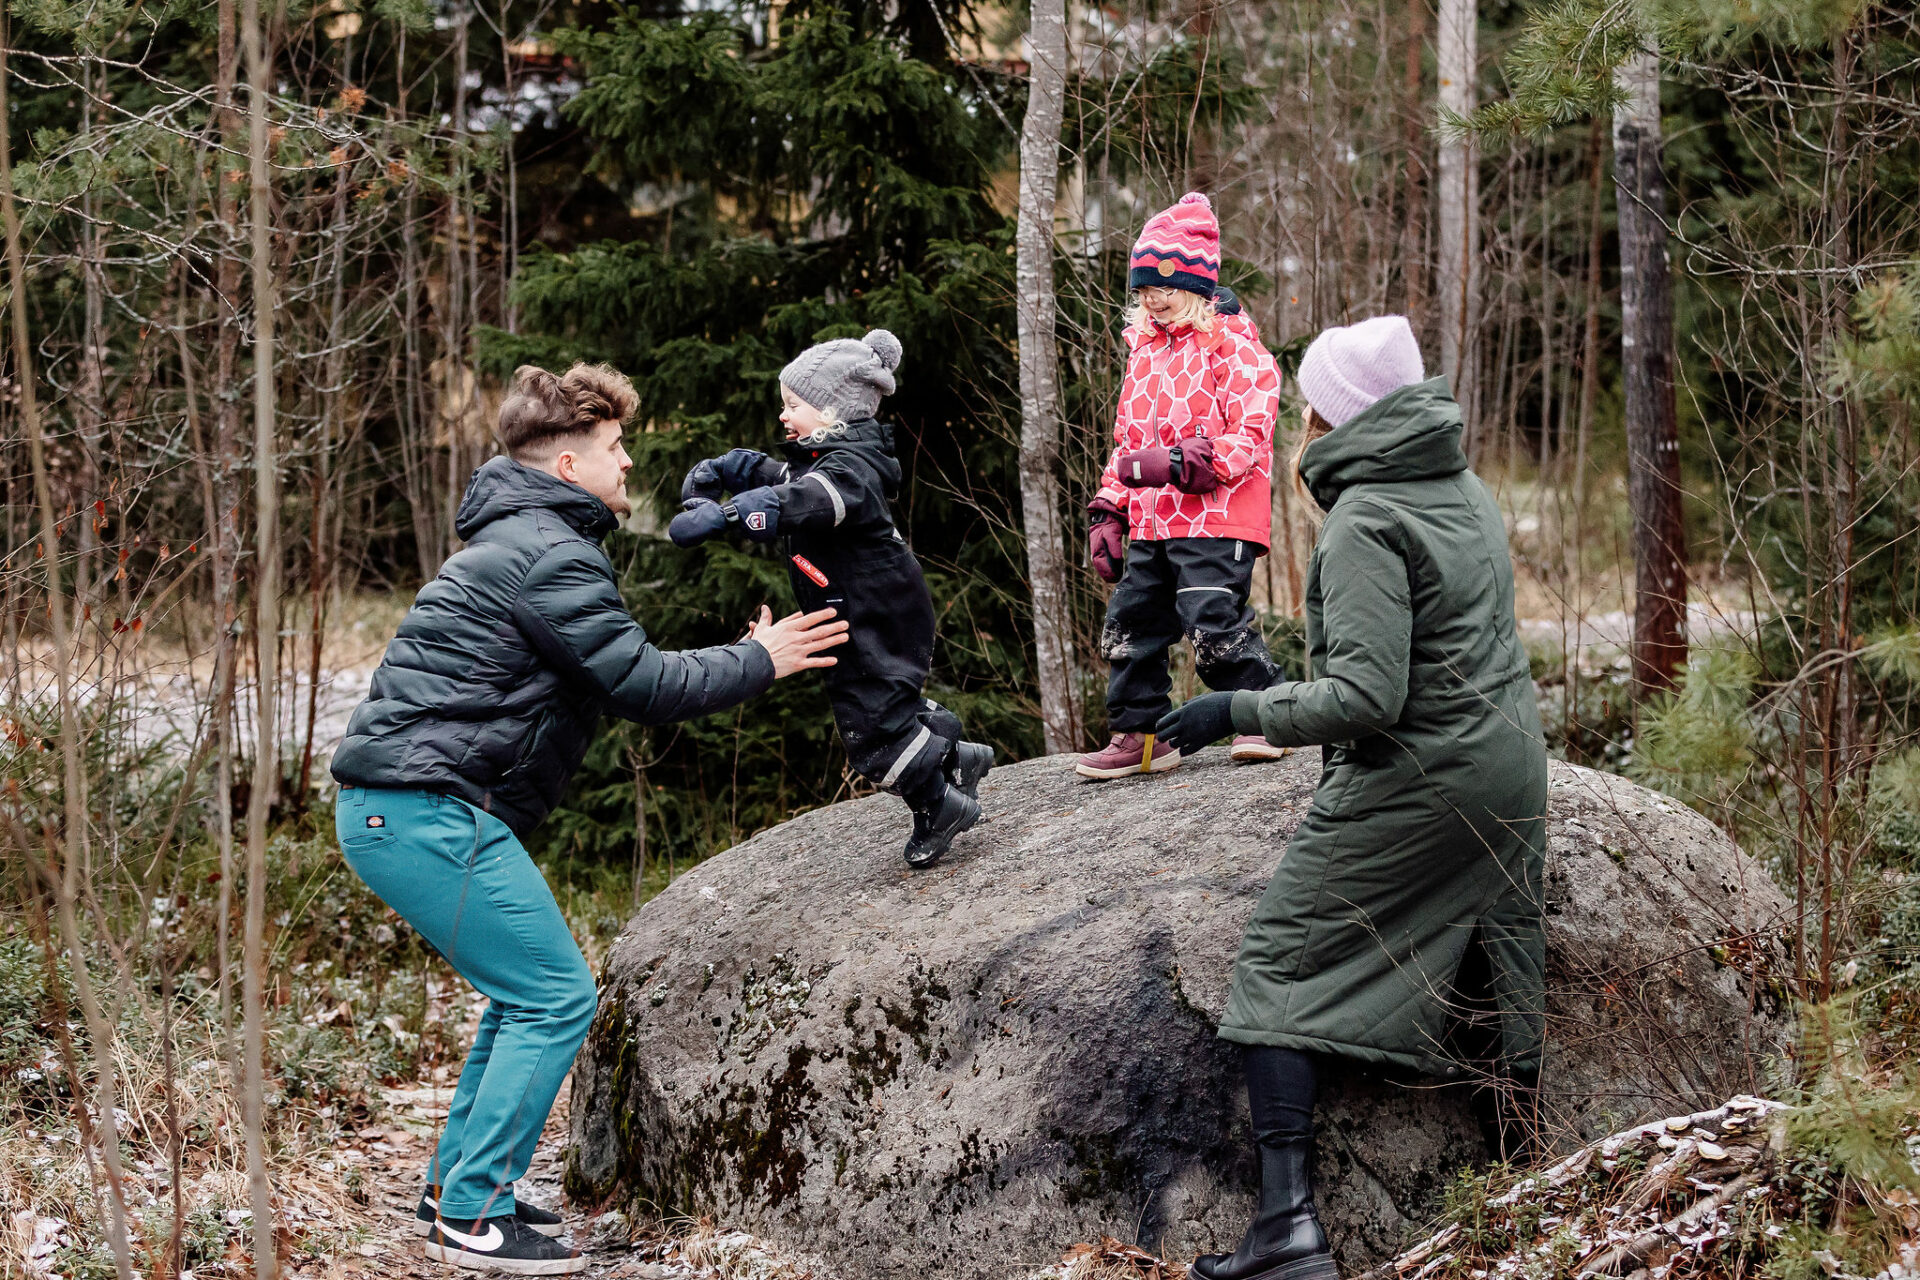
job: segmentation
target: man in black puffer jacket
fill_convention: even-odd
[[[352,868],[490,1001],[458,1086],[418,1211],[429,1257],[477,1269],[523,1274],[565,1274],[585,1262],[552,1238],[560,1220],[512,1196],[596,1006],[595,984],[547,885],[520,842],[559,801],[602,712],[657,725],[722,711],[763,692],[779,677],[837,661],[818,652],[844,641],[846,626],[826,610],[773,622],[767,609],[740,643],[690,652],[661,653],[627,611],[600,542],[627,510],[622,424],[637,405],[630,383],[609,368],[578,366],[562,376],[522,367],[500,412],[500,436],[508,451],[475,471],[456,519],[465,545],[421,591],[390,645],[334,759],[337,834]]]

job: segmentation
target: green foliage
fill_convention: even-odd
[[[1639,780],[1709,811],[1723,807],[1730,794],[1745,784],[1756,728],[1751,715],[1751,700],[1758,669],[1752,657],[1734,648],[1695,649],[1677,691],[1653,699],[1642,708],[1631,774]]]
[[[626,7],[603,29],[562,33],[559,46],[580,61],[587,85],[567,110],[594,142],[593,168],[617,185],[667,193],[666,209],[629,238],[527,254],[515,288],[522,333],[484,332],[481,358],[498,373],[526,360],[607,359],[635,377],[644,425],[629,444],[649,510],[610,545],[628,600],[656,643],[672,649],[732,641],[760,604],[792,608],[785,561],[772,549],[714,543],[687,553],[656,533],[677,507],[680,478],[694,461],[742,445],[778,454],[778,371],[808,344],[884,326],[903,341],[900,392],[885,403],[908,477],[895,514],[926,571],[940,629],[929,694],[957,710],[971,734],[1015,758],[1038,750],[1024,548],[1018,526],[1012,223],[990,196],[1011,160],[1024,86],[960,67],[877,25],[860,5],[819,4],[788,11],[775,46],[761,46],[749,14],[730,9],[664,18]],[[819,681],[800,677],[731,714],[659,730],[606,725],[542,840],[555,856],[631,869],[642,853],[634,819],[643,813],[647,868],[683,866],[800,810],[867,789],[849,774]],[[1201,117],[1236,119],[1252,99],[1216,62],[1200,78],[1196,50],[1180,42],[1146,68],[1151,92],[1096,128],[1159,147],[1193,124],[1193,90],[1205,85]],[[1063,367],[1068,412],[1096,403],[1107,366],[1085,370]],[[1118,297],[1125,264],[1103,258],[1098,292]]]
[[[1903,275],[1889,275],[1865,287],[1856,297],[1852,315],[1861,329],[1858,337],[1840,344],[1833,366],[1835,388],[1873,399],[1896,401],[1910,407],[1920,407],[1920,270]]]

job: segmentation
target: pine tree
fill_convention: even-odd
[[[596,173],[644,209],[645,235],[556,253],[532,249],[521,261],[519,336],[489,332],[485,358],[499,372],[523,360],[607,359],[635,377],[645,422],[630,445],[656,527],[676,509],[681,476],[694,461],[741,445],[777,454],[778,370],[808,344],[884,326],[903,340],[900,392],[884,404],[910,477],[895,512],[927,570],[941,626],[931,694],[956,707],[973,733],[1023,755],[1040,746],[1025,626],[1024,556],[1016,524],[989,515],[1018,510],[1017,459],[1001,404],[1013,383],[1011,222],[988,197],[1014,141],[1005,110],[1018,104],[1016,87],[940,56],[923,59],[871,9],[819,6],[783,17],[771,40],[757,40],[745,14],[707,12],[665,20],[623,10],[604,32],[570,31],[558,40],[588,77],[569,113],[594,139]],[[695,858],[799,809],[845,795],[850,779],[819,683],[799,678],[734,714],[647,735],[617,726],[594,749],[571,806],[550,825],[556,844],[600,855],[632,845],[634,760],[646,761],[654,860]],[[672,648],[729,641],[760,602],[792,608],[784,563],[773,550],[715,543],[689,553],[643,533],[616,546],[630,603],[656,643]]]

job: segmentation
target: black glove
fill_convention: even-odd
[[[695,497],[684,502],[685,510],[670,521],[667,534],[676,546],[691,548],[725,531],[730,521],[727,510],[711,499]]]
[[[1230,691],[1208,693],[1195,697],[1160,718],[1156,726],[1156,738],[1159,743],[1187,755],[1233,732],[1232,705],[1234,694]]]

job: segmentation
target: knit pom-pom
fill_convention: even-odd
[[[1197,204],[1203,207],[1210,208],[1210,201],[1204,193],[1196,192],[1190,192],[1181,197],[1178,203],[1183,205],[1188,204]]]
[[[891,371],[898,368],[902,357],[902,345],[895,335],[885,329],[877,329],[867,333],[862,340],[874,353],[885,368]]]

